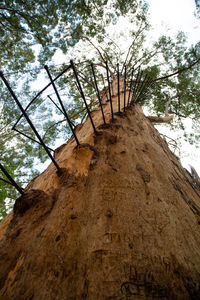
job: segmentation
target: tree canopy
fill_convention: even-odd
[[[104,6],[109,2],[105,0],[85,1],[80,0],[74,1],[65,1],[61,0],[55,1],[42,0],[36,1],[6,0],[1,2],[0,7],[0,46],[2,50],[0,61],[0,67],[11,83],[13,89],[19,89],[20,98],[25,105],[34,94],[30,89],[30,84],[37,76],[46,61],[50,61],[53,55],[57,49],[61,49],[63,53],[67,52],[69,47],[71,47],[79,41],[83,31],[89,36],[94,36],[98,30],[104,31],[101,25],[95,26],[97,20],[100,20],[104,11]],[[30,173],[32,177],[38,173],[33,170],[29,172],[36,157],[41,161],[44,161],[46,157],[42,150],[20,135],[10,130],[20,114],[18,108],[14,105],[13,100],[4,85],[0,81],[1,93],[1,103],[0,107],[1,111],[0,131],[1,145],[0,143],[1,163],[7,167],[11,175],[16,176],[21,184],[28,182]],[[0,210],[3,217],[6,212],[4,200],[8,197],[13,200],[17,197],[15,189],[0,181],[1,188],[0,205]],[[38,113],[40,121],[43,115],[46,119],[49,127],[51,122],[50,120],[51,112],[44,114],[45,109],[43,106]],[[116,0],[115,6],[117,14],[125,6],[119,7]],[[111,16],[107,16],[107,22],[111,21]],[[27,132],[33,137],[32,133],[29,133],[30,129],[28,127]],[[54,132],[50,131],[52,140]],[[46,134],[47,140],[50,135]],[[27,133],[25,128],[24,132]]]
[[[0,41],[2,52],[0,60],[0,67],[25,107],[38,92],[35,80],[40,73],[44,64],[48,63],[51,73],[56,77],[66,66],[68,61],[73,58],[77,64],[82,77],[85,93],[88,97],[88,102],[91,109],[96,105],[91,72],[88,66],[92,61],[95,65],[98,74],[98,68],[104,68],[107,60],[112,75],[116,74],[116,63],[120,64],[120,71],[123,75],[125,64],[129,74],[133,67],[135,74],[140,68],[154,80],[155,84],[145,103],[156,114],[163,114],[167,112],[175,116],[171,126],[184,128],[183,118],[191,117],[195,128],[199,129],[199,111],[198,107],[200,103],[199,73],[200,49],[199,44],[187,46],[185,33],[180,32],[175,39],[168,36],[161,36],[157,41],[152,35],[151,25],[148,19],[148,5],[147,1],[88,0],[66,1],[41,0],[37,1],[5,0],[0,3]],[[0,111],[1,115],[0,128],[0,145],[1,161],[22,186],[39,172],[32,167],[34,162],[46,161],[46,155],[41,147],[11,129],[20,114],[5,86],[0,81],[1,93]],[[59,110],[49,105],[51,95],[38,96],[37,103],[33,104],[28,112],[49,147],[54,147],[53,141],[58,137],[66,139],[69,135],[69,128],[64,122]],[[74,125],[85,118],[85,110],[71,73],[69,72],[67,77],[62,77],[56,82],[63,98],[68,107],[68,113]],[[6,213],[5,199],[15,199],[17,194],[11,187],[0,180],[1,195],[0,200],[0,213],[3,217]],[[61,61],[59,66],[53,64],[53,57],[58,49],[64,54],[65,62]],[[34,138],[33,134],[22,118],[19,125],[25,133]],[[199,142],[199,137],[194,131],[189,135],[184,135],[192,142]],[[121,26],[125,23],[126,27]]]
[[[135,1],[120,1],[96,0],[92,1],[82,0],[60,0],[56,1],[52,0],[25,1],[19,0],[2,0],[0,6],[0,47],[4,50],[0,60],[0,67],[10,71],[17,70],[22,70],[31,63],[43,63],[51,59],[56,50],[61,49],[65,54],[69,47],[75,45],[80,39],[83,33],[89,36],[95,36],[99,31],[103,32],[105,24],[101,24],[102,17],[106,15],[105,22],[107,24],[116,20],[118,16],[126,14],[137,6]],[[39,46],[39,53],[35,50],[34,46]],[[110,7],[107,13],[104,13],[108,6]]]

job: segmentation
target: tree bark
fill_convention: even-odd
[[[178,159],[169,149],[166,143],[143,113],[138,104],[122,113],[115,115],[115,120],[110,120],[110,104],[108,103],[103,106],[108,126],[100,126],[98,130],[101,134],[94,136],[89,119],[75,130],[83,146],[76,147],[73,137],[55,152],[55,158],[62,170],[60,176],[57,175],[55,167],[51,164],[46,171],[36,178],[27,186],[25,195],[17,199],[13,212],[0,224],[0,299],[8,300],[23,300],[116,299],[200,299],[199,283],[200,279],[200,196],[189,174],[182,167]],[[102,124],[101,110],[97,109],[92,115],[95,125]],[[117,112],[117,95],[113,99],[114,108]]]
[[[151,116],[147,116],[148,119],[153,123],[168,123],[173,120],[173,116],[167,115],[164,116],[166,117]]]

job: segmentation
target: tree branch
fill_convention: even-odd
[[[144,28],[141,29],[143,22],[143,20],[142,20],[139,28],[134,39],[129,48],[127,54],[125,61],[122,68],[122,73],[128,59],[128,57],[130,53],[131,49],[135,43],[135,41],[140,34],[144,29]],[[130,58],[129,61],[130,63]]]
[[[105,64],[106,66],[106,61],[103,56],[101,52],[98,48],[99,47],[96,47],[88,37],[84,36],[83,36],[96,50],[99,54],[102,60]],[[112,76],[113,74],[109,68],[109,72],[111,73]]]
[[[164,117],[152,116],[147,116],[147,118],[148,118],[150,122],[155,123],[169,123],[172,119],[173,121],[173,116],[169,116],[169,115]]]
[[[62,120],[57,122],[53,124],[48,128],[43,136],[43,141],[49,131],[55,126],[67,120],[65,119]]]
[[[176,71],[177,72],[172,73],[172,74],[161,77],[154,80],[153,80],[154,82],[157,81],[169,78],[181,73],[188,70],[192,68],[192,67],[200,62],[200,56],[198,59],[187,67],[185,67]]]
[[[177,94],[172,97],[168,97],[170,96],[168,94],[164,92],[165,97],[166,95],[167,102],[166,100],[165,111],[165,116],[167,116],[168,115],[169,107],[170,102],[174,99],[181,96],[183,94],[181,93],[182,94],[176,93]]]

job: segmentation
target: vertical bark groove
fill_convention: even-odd
[[[51,166],[27,186],[25,196],[16,202],[14,212],[0,224],[0,298],[6,300],[31,300],[96,299],[200,299],[199,285],[200,279],[200,241],[199,218],[200,197],[192,185],[188,174],[181,166],[177,158],[170,151],[151,123],[144,116],[138,104],[128,110],[123,117],[116,115],[114,123],[107,126],[100,127],[101,135],[94,136],[87,122],[76,132],[81,143],[91,144],[91,147],[75,147],[72,139],[56,152],[56,157],[63,170],[60,177],[56,176],[55,168]],[[101,117],[99,109],[92,116],[97,124]],[[113,101],[114,109],[117,102],[117,96]],[[104,105],[107,124],[108,116]]]

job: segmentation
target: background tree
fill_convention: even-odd
[[[71,47],[78,42],[83,32],[89,36],[94,36],[98,30],[104,31],[104,27],[99,23],[97,27],[95,22],[99,21],[104,13],[104,8],[108,1],[104,0],[90,1],[49,1],[45,0],[33,1],[23,1],[19,0],[7,1],[1,1],[0,8],[0,46],[2,50],[0,61],[0,67],[9,80],[13,89],[17,90],[24,107],[28,103],[33,96],[38,92],[30,88],[31,84],[36,78],[45,62],[50,61],[56,50],[59,49],[65,54],[70,46]],[[0,148],[1,158],[1,163],[7,166],[9,172],[17,177],[20,184],[24,184],[28,182],[30,178],[36,175],[37,171],[32,169],[33,162],[37,158],[42,163],[46,158],[45,153],[35,145],[15,132],[14,133],[11,129],[19,115],[19,111],[15,106],[11,97],[0,81],[1,95],[1,102],[0,111],[1,117],[0,132],[1,144]],[[37,112],[39,122],[36,123],[37,128],[43,131],[51,125],[51,112],[43,107]],[[2,215],[6,213],[4,201],[8,195],[10,200],[16,198],[16,193],[13,189],[1,182],[1,186],[5,186],[5,190],[1,192],[0,202]],[[124,6],[118,5],[117,1],[111,5],[115,7],[115,13],[117,17],[122,9],[125,14]],[[51,133],[51,141],[55,131],[49,131],[44,135],[47,143]],[[48,120],[46,125],[40,126],[41,118]],[[23,128],[24,132],[33,137],[29,128]],[[114,15],[107,15],[107,23],[109,23]],[[127,0],[127,8],[131,4]],[[31,110],[34,111],[33,105]]]

